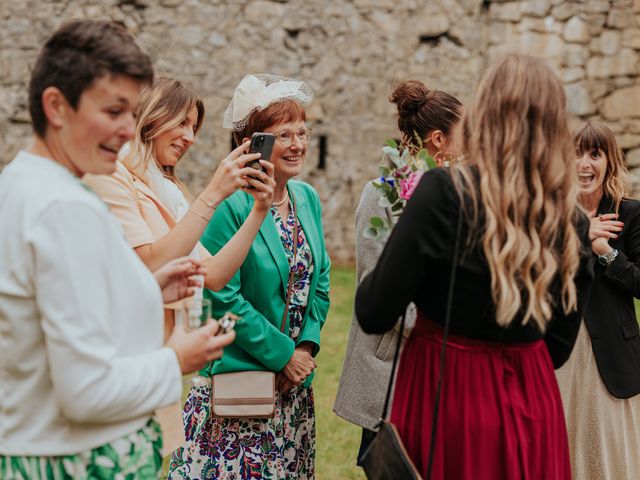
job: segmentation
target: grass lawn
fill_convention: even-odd
[[[331,306],[326,323],[322,331],[321,350],[318,356],[318,368],[314,383],[314,392],[316,403],[317,441],[316,476],[318,480],[349,479],[365,479],[362,469],[355,466],[356,455],[359,447],[361,431],[359,427],[343,420],[334,414],[332,410],[344,357],[351,321],[355,281],[355,272],[353,268],[333,267],[331,273]]]

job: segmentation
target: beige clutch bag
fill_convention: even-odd
[[[225,418],[273,418],[275,409],[275,373],[267,371],[241,371],[236,372],[217,374],[213,376],[212,393],[213,412],[215,416]]]
[[[214,416],[225,418],[273,418],[275,410],[275,373],[268,371],[238,371],[240,372],[223,373],[212,376],[212,400]],[[281,321],[280,331],[284,333],[293,285],[293,271],[290,269],[283,317]],[[298,238],[298,225],[294,200],[293,204],[294,226],[294,233],[292,238]],[[293,258],[296,258],[297,250],[297,242],[293,243]]]

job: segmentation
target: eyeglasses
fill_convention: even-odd
[[[286,130],[274,135],[277,141],[282,147],[287,148],[291,146],[294,142],[295,137],[297,137],[301,144],[305,145],[309,143],[311,136],[312,130],[308,128],[304,128],[299,130],[296,132]]]

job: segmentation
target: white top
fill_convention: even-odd
[[[0,355],[0,455],[58,455],[78,453],[104,444],[142,428],[155,410],[179,401],[181,393],[181,372],[175,352],[163,347],[163,310],[161,293],[155,279],[126,242],[120,226],[104,204],[65,168],[51,160],[22,151],[0,174]]]

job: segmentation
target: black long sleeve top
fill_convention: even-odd
[[[443,325],[454,250],[458,215],[460,211],[460,201],[448,169],[443,168],[430,171],[424,175],[390,236],[376,267],[361,283],[357,291],[355,305],[357,317],[363,329],[369,333],[381,333],[391,329],[411,300],[430,319]],[[568,359],[575,342],[582,317],[581,310],[588,296],[593,277],[593,263],[588,236],[589,221],[585,215],[579,215],[578,230],[584,246],[580,270],[575,280],[578,288],[579,309],[567,315],[562,312],[559,282],[554,282],[552,293],[555,303],[553,317],[543,334],[532,321],[523,326],[521,313],[508,327],[499,326],[496,321],[491,289],[491,275],[479,241],[466,242],[470,227],[464,215],[462,227],[461,257],[457,268],[450,328],[451,333],[469,338],[508,343],[522,343],[544,339],[556,369]],[[481,232],[482,219],[479,227],[474,232]]]

